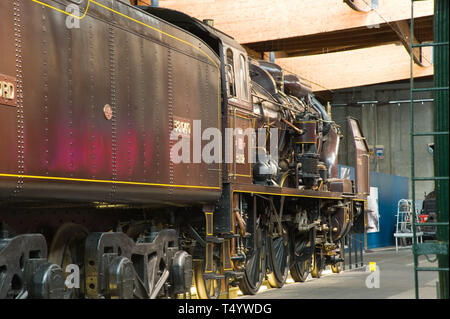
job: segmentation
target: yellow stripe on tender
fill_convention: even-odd
[[[56,177],[44,176],[26,175],[12,174],[8,174],[0,173],[0,177],[5,177],[26,178],[31,179],[52,180],[71,181],[82,182],[105,183],[109,183],[130,185],[151,186],[167,187],[184,188],[209,189],[216,189],[220,190],[222,187],[206,186],[187,185],[165,184],[156,183],[136,182],[118,181],[108,180],[86,179],[76,178]]]

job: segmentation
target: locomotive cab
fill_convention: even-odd
[[[210,46],[220,58],[222,74],[221,78],[222,114],[222,127],[230,129],[222,135],[225,150],[223,156],[222,174],[224,183],[232,181],[239,182],[252,183],[252,154],[254,146],[248,128],[254,128],[255,117],[252,113],[252,105],[250,89],[250,81],[248,59],[246,51],[237,41],[206,23],[200,21],[181,12],[165,8],[149,7],[139,7],[147,12],[163,19],[197,36]]]

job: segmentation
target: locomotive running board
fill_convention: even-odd
[[[300,197],[308,198],[327,199],[332,199],[337,200],[346,198],[350,198],[348,194],[344,195],[343,193],[333,192],[329,192],[309,190],[301,190],[293,188],[284,188],[273,186],[269,186],[250,184],[245,184],[231,183],[232,192],[256,194],[272,195],[277,196]]]

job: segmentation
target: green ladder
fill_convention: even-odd
[[[448,49],[449,39],[448,29],[449,9],[449,0],[435,0],[434,7],[434,43],[414,43],[414,2],[419,0],[411,0],[410,44],[409,49],[411,59],[410,64],[410,130],[411,156],[411,180],[413,215],[412,221],[413,235],[413,245],[415,292],[415,298],[419,299],[418,271],[438,271],[439,277],[438,298],[449,299],[449,271],[448,260],[449,238],[449,207],[448,203],[449,179],[448,175],[449,155],[449,107],[448,103],[449,77],[448,71],[449,63],[449,53]],[[437,222],[420,223],[416,221],[415,198],[415,183],[421,181],[435,181],[436,199],[436,207],[438,215]],[[414,132],[414,93],[427,91],[435,94],[434,102],[435,106],[435,132]],[[435,172],[434,177],[415,177],[414,146],[414,138],[418,136],[434,136],[434,154]],[[414,88],[414,78],[413,71],[414,59],[413,48],[433,47],[434,81],[434,87],[426,88]],[[437,242],[418,243],[416,235],[419,226],[437,226]],[[418,261],[420,255],[437,255],[438,267],[420,267]]]

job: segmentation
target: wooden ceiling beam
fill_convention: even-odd
[[[390,29],[387,29],[376,32],[372,31],[365,31],[353,30],[351,31],[347,30],[343,31],[339,34],[335,34],[331,35],[327,34],[302,37],[285,39],[277,41],[273,41],[258,43],[247,43],[246,45],[257,51],[277,51],[285,49],[289,50],[289,46],[290,47],[297,45],[306,46],[315,44],[326,45],[331,42],[336,42],[345,41],[350,39],[359,38],[362,42],[366,38],[377,34],[381,36],[392,35],[393,31]]]
[[[411,51],[410,44],[410,24],[405,20],[401,20],[403,21],[397,21],[392,23],[392,25],[400,41],[410,55],[412,54],[413,59],[416,64],[423,66],[421,54],[421,48],[413,48]],[[413,44],[418,44],[419,42],[415,36],[412,40]]]
[[[370,37],[366,37],[362,38],[358,37],[348,38],[344,40],[340,41],[333,42],[315,43],[304,43],[302,42],[288,46],[284,46],[281,50],[289,52],[289,51],[315,49],[322,49],[338,47],[354,45],[365,45],[369,44],[374,46],[383,44],[388,43],[397,42],[401,41],[394,34],[387,36],[383,36],[375,35]]]
[[[410,79],[410,57],[402,45],[389,44],[380,46],[351,50],[319,55],[314,55],[276,59],[275,62],[288,71],[291,72],[311,81],[313,91],[333,90],[343,88],[367,85],[392,81]],[[420,77],[433,75],[433,65],[422,67],[414,63],[413,68],[413,73],[416,78]]]
[[[368,28],[366,27],[349,29],[318,34],[308,35],[300,37],[288,38],[273,41],[250,43],[245,44],[251,47],[257,48],[258,46],[271,45],[277,45],[281,46],[287,43],[302,41],[302,43],[310,43],[317,42],[324,43],[333,40],[346,39],[350,37],[355,37],[355,35],[361,37],[370,36],[376,34],[391,34],[397,32],[393,29],[392,24],[383,23],[377,28]],[[433,16],[429,16],[415,19],[415,34],[427,38],[419,40],[423,41],[433,40]],[[406,19],[401,21],[407,21]]]
[[[388,32],[392,32],[392,29],[386,24],[385,24],[376,29],[369,29],[364,27],[362,28],[355,28],[325,33],[308,35],[303,36],[299,37],[286,38],[272,41],[266,41],[269,42],[278,43],[282,43],[291,41],[299,39],[306,41],[323,41],[321,42],[327,41],[331,39],[344,39],[353,34],[358,34],[362,36],[366,35],[370,35],[376,33]],[[247,43],[247,45],[254,46],[254,45],[263,44],[267,42],[256,42],[254,43]]]
[[[257,52],[276,52],[281,51],[288,56],[302,56],[310,54],[319,54],[346,50],[350,50],[399,42],[404,39],[404,35],[399,36],[400,32],[398,29],[398,24],[405,30],[405,24],[408,24],[407,20],[393,22],[389,24],[385,23],[377,28],[370,29],[366,28],[357,28],[317,35],[308,35],[308,36],[256,43],[248,43],[245,45]],[[433,26],[431,17],[422,17],[415,20],[415,32],[420,32],[422,41],[433,41]]]
[[[292,51],[288,51],[287,53],[287,57],[295,57],[312,55],[325,54],[339,52],[343,51],[354,50],[373,47],[378,45],[382,45],[391,44],[398,42],[399,41],[392,41],[391,43],[387,42],[379,43],[371,43],[341,46],[339,46],[331,48],[327,48],[326,53],[322,50],[308,50]]]
[[[254,59],[258,59],[257,60],[264,58],[263,57],[264,52],[260,52],[256,51],[249,47],[245,45],[243,45],[243,46],[247,52],[248,56]]]
[[[246,43],[247,46],[257,52],[284,51],[299,51],[303,50],[316,51],[317,49],[326,48],[332,49],[337,46],[343,46],[357,43],[361,45],[374,42],[373,45],[389,44],[401,40],[399,36],[399,32],[395,26],[397,26],[394,22],[389,24],[385,23],[376,28],[369,29],[364,27],[344,30],[337,32],[332,32],[305,36],[301,37],[281,39],[280,40],[255,43]],[[415,32],[421,35],[421,41],[432,41],[433,37],[433,26],[431,17],[416,18],[415,25]],[[401,25],[407,24],[407,20],[402,20]]]

